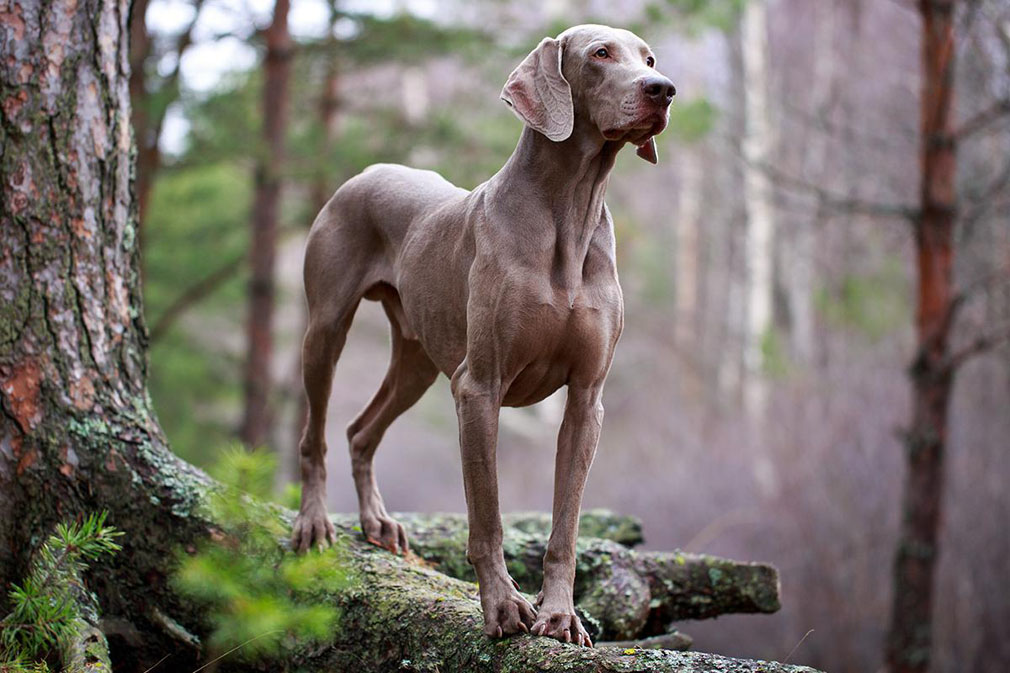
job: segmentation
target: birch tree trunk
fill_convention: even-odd
[[[708,303],[720,306],[716,333],[718,338],[707,338],[707,342],[716,345],[707,349],[706,360],[714,362],[717,397],[735,406],[739,405],[743,375],[743,342],[745,317],[744,300],[747,273],[745,267],[746,259],[743,252],[746,229],[746,213],[738,202],[720,203],[725,212],[712,236],[718,242],[712,246],[713,262],[707,271],[706,285],[711,288]],[[745,77],[742,50],[742,39],[736,35],[724,41],[731,81],[730,89],[732,93],[729,133],[741,143],[744,134],[745,102],[743,92]],[[743,164],[724,162],[717,166],[718,191],[728,193],[741,193],[743,188]]]
[[[698,331],[698,306],[699,278],[698,274],[699,232],[704,182],[704,169],[702,158],[701,141],[695,140],[683,146],[677,161],[680,177],[680,192],[674,224],[676,233],[675,294],[676,320],[674,338],[677,347],[687,353],[694,348]],[[682,90],[688,91],[691,98],[699,98],[702,94],[700,77],[692,70],[684,74],[688,78],[682,84]],[[699,52],[695,47],[692,52]]]
[[[263,146],[257,161],[255,176],[256,190],[252,215],[252,231],[250,253],[249,305],[247,319],[247,355],[245,373],[245,406],[240,436],[247,446],[258,446],[268,441],[268,430],[271,426],[271,407],[275,286],[274,272],[285,147],[285,133],[287,125],[291,46],[287,21],[290,0],[276,0],[272,22],[266,32],[265,81],[263,95]]]
[[[742,146],[744,161],[744,199],[747,219],[746,258],[748,270],[744,346],[744,406],[750,417],[759,422],[763,419],[767,403],[767,385],[764,373],[763,345],[772,328],[773,312],[773,256],[775,232],[775,219],[771,181],[764,168],[770,157],[773,142],[769,105],[769,75],[767,49],[767,9],[765,0],[749,0],[744,10],[741,29],[742,50],[744,70],[745,124]]]
[[[785,246],[784,273],[790,320],[790,348],[793,361],[802,366],[809,366],[815,358],[813,290],[817,236],[824,219],[824,204],[818,204],[815,216],[808,221],[798,222]],[[825,184],[828,143],[829,137],[823,127],[829,116],[836,80],[834,45],[836,10],[832,1],[818,3],[815,15],[814,61],[809,106],[809,114],[813,127],[808,133],[807,149],[803,159],[803,175],[814,184]]]

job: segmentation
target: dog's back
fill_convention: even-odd
[[[368,229],[385,239],[394,248],[398,248],[407,229],[412,223],[448,203],[463,199],[469,192],[452,184],[433,171],[416,169],[396,164],[374,164],[349,180],[339,188],[316,220],[312,228],[343,226]]]

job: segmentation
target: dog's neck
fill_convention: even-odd
[[[557,211],[553,219],[564,224],[582,223],[589,217],[599,217],[602,213],[606,185],[618,151],[623,143],[607,142],[590,124],[577,122],[571,137],[558,143],[527,126],[523,130],[517,146],[511,157],[495,177],[497,190],[508,195],[514,191],[526,200],[536,194],[553,211]]]
[[[568,288],[577,287],[592,236],[602,221],[606,186],[618,152],[624,143],[607,141],[586,122],[577,121],[572,135],[564,141],[555,142],[529,127],[524,128],[516,149],[506,164],[492,179],[498,197],[521,199],[526,208],[534,204],[546,212],[555,229],[558,278]]]

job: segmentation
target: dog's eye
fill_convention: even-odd
[[[601,48],[596,51],[594,55],[598,58],[605,59],[609,57],[609,53],[607,49]]]
[[[655,62],[654,58],[650,56],[646,58],[646,64],[649,68],[654,67],[655,63]]]

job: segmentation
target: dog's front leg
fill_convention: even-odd
[[[569,385],[564,416],[559,435],[555,469],[552,529],[544,560],[544,578],[542,590],[538,598],[538,616],[532,630],[535,634],[548,636],[564,641],[592,647],[591,640],[574,611],[573,590],[575,575],[575,549],[582,498],[587,475],[595,454],[602,426],[603,408],[601,401],[602,387],[577,387]]]
[[[496,446],[500,405],[500,387],[498,382],[480,382],[470,375],[464,363],[453,377],[452,388],[458,415],[462,467],[469,526],[467,556],[477,575],[486,634],[495,637],[528,631],[535,617],[535,610],[517,590],[517,586],[507,572],[502,549],[502,527],[499,508],[496,461]]]

